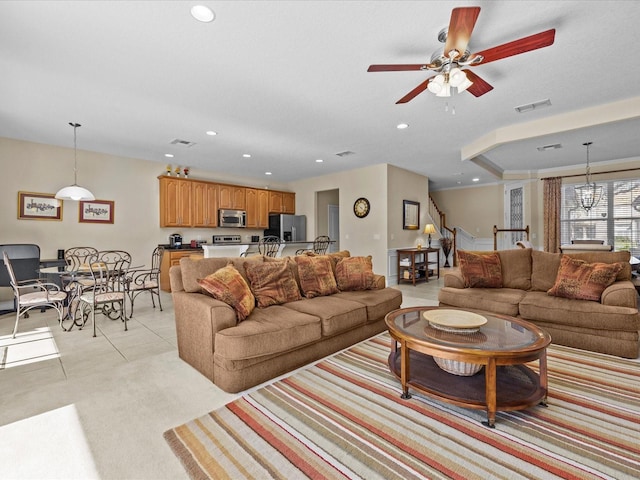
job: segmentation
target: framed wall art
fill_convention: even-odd
[[[416,202],[407,200],[403,200],[403,229],[412,230],[419,230],[419,213],[420,206],[419,202]]]
[[[79,201],[79,223],[93,223],[114,224],[114,213],[115,201],[97,200],[91,201]]]
[[[54,220],[61,221],[63,212],[63,201],[55,198],[55,194],[41,193],[26,192],[18,191],[18,219],[45,220]]]

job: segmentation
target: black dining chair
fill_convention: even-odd
[[[160,271],[162,259],[164,252],[164,247],[159,246],[154,249],[152,254],[151,267],[147,269],[138,269],[130,270],[127,277],[126,290],[130,300],[130,319],[133,315],[134,300],[140,294],[146,292],[150,293],[153,307],[155,309],[155,302],[154,297],[156,297],[160,311],[162,311],[160,292]]]

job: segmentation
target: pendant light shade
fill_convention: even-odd
[[[76,131],[81,125],[77,123],[70,123],[68,124],[74,128],[74,182],[72,185],[62,188],[56,193],[55,198],[63,200],[86,201],[90,201],[95,200],[94,195],[87,189],[78,185],[77,182],[77,136]]]
[[[585,185],[575,187],[576,200],[584,210],[588,212],[593,208],[597,206],[601,199],[603,194],[603,185],[598,186],[595,182],[590,182],[589,148],[592,142],[587,142],[582,145],[586,146],[587,152],[586,181]]]

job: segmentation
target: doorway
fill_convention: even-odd
[[[340,237],[339,226],[339,189],[334,189],[316,192],[316,236],[327,235],[336,243],[331,243],[328,251],[331,252],[339,251],[339,241]]]

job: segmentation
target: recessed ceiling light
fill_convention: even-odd
[[[198,21],[207,23],[213,21],[215,17],[214,12],[209,8],[203,5],[196,5],[191,8],[191,15]]]
[[[168,158],[172,158],[175,156],[172,154],[166,153],[168,154],[163,155]]]
[[[402,123],[398,124],[396,128],[399,129],[404,129],[408,128],[409,125],[405,123]]]
[[[217,132],[213,131],[207,131],[206,134],[210,136],[214,136],[217,135]]]
[[[477,178],[473,178],[472,181],[474,182],[478,182],[480,179],[476,177]]]
[[[323,163],[323,159],[316,159],[315,162],[318,163]]]
[[[244,158],[251,158],[251,155],[247,153],[246,153],[242,155]]]
[[[272,175],[272,172],[265,172],[265,175]]]

